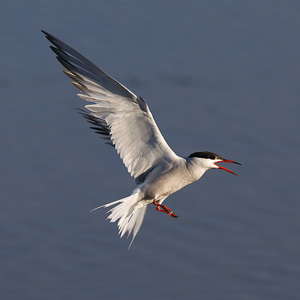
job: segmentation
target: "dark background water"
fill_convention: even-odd
[[[225,300],[246,299],[300,299],[300,216],[299,185],[300,41],[300,2],[275,0],[227,1],[21,1],[1,1],[0,8],[1,67],[0,72],[1,101],[0,106],[1,162],[0,293],[2,299],[220,299]],[[77,95],[49,48],[49,42],[42,36],[41,29],[48,31],[72,46],[148,102],[157,123],[170,146],[179,155],[186,156],[193,152],[207,150],[215,152],[226,158],[243,163],[243,167],[231,166],[241,177],[217,170],[208,171],[200,181],[174,194],[164,202],[182,218],[173,219],[150,206],[144,223],[131,249],[127,250],[129,240],[118,238],[116,225],[107,223],[104,209],[90,214],[91,208],[128,196],[135,186],[117,154],[92,132],[75,108],[86,105]]]

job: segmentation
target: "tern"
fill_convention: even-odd
[[[236,175],[238,174],[216,163],[226,163],[241,164],[234,161],[225,159],[214,153],[207,151],[195,152],[185,158],[177,156],[168,145],[157,126],[146,102],[142,97],[138,97],[128,89],[69,46],[49,33],[42,31],[50,42],[55,46],[49,46],[57,56],[58,60],[66,70],[62,71],[72,79],[71,83],[83,93],[79,97],[92,103],[85,106],[88,111],[80,111],[98,134],[116,149],[131,176],[135,179],[137,186],[130,196],[98,207],[93,210],[114,206],[109,211],[108,219],[112,222],[118,221],[118,226],[120,238],[128,231],[128,237],[132,234],[131,246],[143,222],[148,204],[153,203],[158,211],[162,211],[174,218],[179,218],[171,209],[162,204],[167,197],[189,184],[199,180],[208,169],[221,169]]]

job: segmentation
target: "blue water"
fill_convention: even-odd
[[[1,54],[0,85],[1,93],[0,112],[1,162],[0,293],[2,299],[73,299],[136,299],[281,300],[300,299],[300,199],[299,171],[300,129],[300,42],[300,1],[216,1],[21,1],[3,1],[0,5],[0,22]],[[135,186],[122,162],[112,148],[105,145],[75,110],[85,105],[68,81],[40,29],[48,31],[68,43],[134,92],[146,100],[167,142],[178,155],[186,156],[195,151],[210,150],[244,165],[231,167],[240,177],[218,170],[208,171],[202,179],[169,197],[165,202],[181,219],[173,219],[149,206],[144,223],[131,249],[127,250],[130,240],[118,238],[116,225],[106,221],[105,210],[88,213],[93,207],[128,196]]]

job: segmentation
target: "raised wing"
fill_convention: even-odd
[[[77,94],[83,99],[94,103],[86,106],[91,112],[87,114],[83,113],[90,123],[97,127],[92,127],[106,139],[109,139],[116,149],[122,159],[130,174],[135,178],[138,183],[143,182],[149,171],[161,162],[172,162],[178,158],[168,145],[161,134],[155,122],[146,102],[140,97],[138,97],[121,84],[114,79],[73,49],[49,33],[42,31],[50,42],[56,46],[50,48],[55,52],[60,63],[68,70],[63,72],[72,79],[71,83],[84,94]]]

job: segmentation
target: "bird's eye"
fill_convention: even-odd
[[[213,154],[210,158],[210,159],[214,160],[216,158]]]

